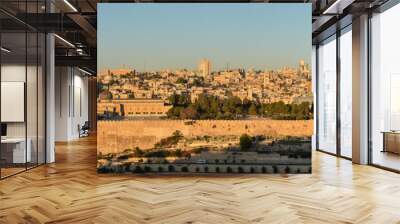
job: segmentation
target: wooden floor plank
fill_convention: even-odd
[[[56,163],[40,167],[0,181],[0,223],[159,223],[386,223],[400,223],[400,175],[372,167],[355,165],[348,161],[318,152],[313,152],[313,173],[309,175],[264,175],[260,174],[242,175],[211,174],[198,176],[192,175],[170,176],[166,175],[96,174],[96,138],[91,137],[68,143],[56,144]]]

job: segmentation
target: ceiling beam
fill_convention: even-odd
[[[67,16],[73,21],[87,34],[89,38],[86,39],[89,43],[92,46],[96,46],[97,31],[96,28],[91,25],[86,18],[79,14],[68,14]]]
[[[97,62],[96,57],[88,56],[55,56],[55,65],[58,66],[65,66],[82,67],[86,67],[95,72],[97,71]]]

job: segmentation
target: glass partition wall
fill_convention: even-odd
[[[373,15],[371,19],[371,52],[372,66],[371,70],[370,99],[370,139],[372,143],[370,150],[370,162],[375,165],[393,170],[400,171],[400,102],[399,98],[400,94],[400,59],[399,55],[400,49],[400,33],[398,27],[398,23],[400,20],[400,3],[381,13]]]
[[[352,94],[352,38],[351,25],[350,25],[318,44],[317,51],[316,67],[317,97],[316,105],[317,111],[316,123],[317,125],[317,150],[340,156],[349,159],[352,157]]]
[[[340,88],[339,86],[340,105],[339,109],[340,113],[340,153],[342,157],[352,158],[352,38],[351,25],[341,31],[340,40],[339,58],[340,68]]]
[[[318,96],[317,100],[318,114],[318,140],[318,149],[335,154],[336,152],[336,132],[337,134],[336,125],[336,80],[337,76],[336,71],[336,36],[334,35],[320,44],[318,48]]]
[[[1,54],[0,58],[1,104],[0,108],[1,132],[0,157],[0,178],[2,179],[15,174],[45,163],[45,40],[45,35],[42,33],[21,22],[15,20],[7,14],[0,12],[0,40]],[[26,12],[34,12],[39,9],[40,0],[33,2],[19,2],[18,6]],[[12,30],[7,26],[10,21],[13,23]]]

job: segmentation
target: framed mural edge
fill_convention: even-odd
[[[311,173],[311,137],[313,133],[313,102],[310,65],[311,57],[311,4],[258,4],[254,3],[234,4],[229,3],[213,4],[204,3],[153,4],[101,3],[98,7],[98,45],[97,154],[97,169],[99,173],[261,173],[269,174],[286,173]]]

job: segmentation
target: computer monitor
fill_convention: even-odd
[[[5,123],[1,123],[1,136],[3,137],[7,136],[7,124]]]

